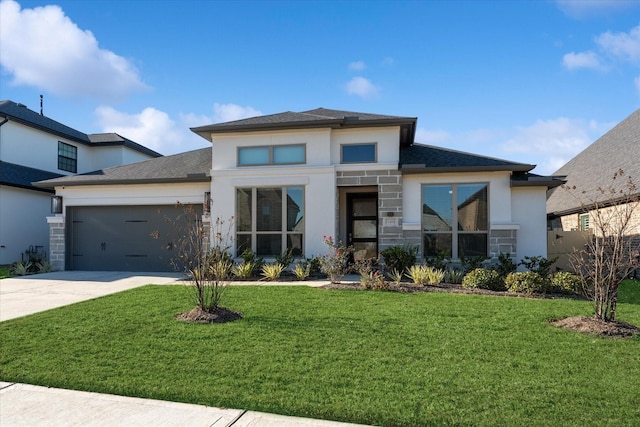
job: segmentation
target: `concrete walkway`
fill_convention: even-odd
[[[352,427],[357,425],[328,421],[301,418],[234,409],[224,409],[188,404],[51,388],[24,384],[5,382],[0,380],[0,426],[174,426],[295,427]],[[75,272],[58,272],[0,280],[0,321],[6,320],[130,289],[148,284],[167,284],[180,283],[178,274],[109,272]],[[294,285],[323,286],[327,281],[307,282],[238,282],[234,285]]]

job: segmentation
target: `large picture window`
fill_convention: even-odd
[[[268,146],[238,147],[238,159],[237,163],[240,166],[284,165],[297,164],[302,164],[306,163],[306,148],[304,144],[299,144],[295,145],[280,145]]]
[[[422,218],[423,250],[425,258],[441,255],[453,258],[482,256],[486,258],[488,251],[488,233],[489,229],[488,210],[488,184],[462,184],[422,185]]]
[[[66,171],[73,173],[77,173],[77,147],[58,141],[58,169]]]
[[[251,250],[261,257],[271,257],[280,254],[290,248],[296,256],[303,255],[304,217],[304,188],[300,186],[292,186],[290,187],[256,188],[236,188],[236,243],[238,256],[245,250]]]

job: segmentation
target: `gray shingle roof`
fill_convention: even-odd
[[[4,100],[0,102],[0,116],[33,128],[37,129],[86,145],[95,147],[104,146],[123,145],[153,157],[159,157],[161,154],[119,135],[115,133],[93,134],[86,134],[56,121],[29,109],[24,105],[8,100]]]
[[[567,187],[576,187],[576,195],[585,192],[585,204],[587,199],[597,197],[597,188],[601,187],[607,189],[613,184],[612,177],[619,169],[623,170],[626,176],[633,178],[636,184],[640,184],[640,109],[638,109],[555,172],[554,175],[567,176]],[[549,190],[547,202],[547,214],[561,215],[581,210],[581,202],[572,197],[562,188]],[[604,197],[600,195],[599,202],[605,202]],[[617,182],[623,183],[618,178]]]
[[[413,143],[417,118],[376,114],[319,108],[301,112],[293,112],[289,111],[276,114],[260,116],[228,122],[215,124],[192,128],[191,130],[211,142],[211,133],[238,132],[284,129],[317,128],[321,127],[340,128],[375,126],[400,126],[402,130],[401,135],[401,143],[408,144]]]
[[[203,182],[210,181],[210,172],[212,165],[212,147],[196,150],[169,156],[160,157],[126,165],[108,168],[93,172],[42,181],[37,183],[38,187],[51,188],[58,186],[131,184],[152,183],[187,182]]]
[[[32,190],[51,192],[50,190],[36,187],[32,185],[33,182],[60,177],[64,175],[11,163],[0,161],[0,184],[5,185]]]
[[[427,145],[413,144],[414,145],[401,147],[400,152],[400,169],[405,173],[446,172],[485,171],[516,171],[527,172],[534,168],[534,165],[513,162],[439,147]]]

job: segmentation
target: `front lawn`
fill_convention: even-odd
[[[190,324],[174,321],[173,316],[192,307],[185,290],[175,286],[148,286],[86,302],[0,323],[0,376],[2,380],[291,415],[388,426],[494,425],[615,426],[634,425],[640,418],[640,338],[624,339],[599,338],[553,327],[547,322],[554,318],[591,314],[590,303],[577,300],[547,300],[438,293],[411,294],[365,291],[326,290],[303,287],[231,287],[225,296],[224,305],[244,313],[244,319],[226,324]],[[627,281],[621,290],[618,319],[640,325],[640,283]]]

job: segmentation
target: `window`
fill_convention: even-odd
[[[589,229],[589,215],[588,213],[586,214],[580,214],[579,219],[580,231],[588,231]]]
[[[244,166],[276,165],[287,164],[304,164],[306,161],[306,147],[303,143],[296,145],[279,145],[273,146],[241,147],[238,148],[238,166]]]
[[[77,173],[77,147],[58,141],[58,169],[66,171],[73,173]]]
[[[488,184],[451,184],[447,185],[422,185],[422,215],[423,249],[425,257],[441,255],[454,258],[482,256],[486,258],[488,251]]]
[[[245,249],[250,249],[259,256],[268,257],[279,255],[287,249],[293,250],[294,255],[303,255],[304,219],[304,187],[293,187],[253,188],[236,188],[236,233],[237,253],[239,257]]]
[[[375,163],[377,160],[376,152],[377,144],[373,143],[368,143],[366,144],[349,144],[341,145],[341,163]]]

